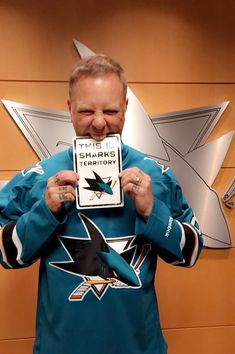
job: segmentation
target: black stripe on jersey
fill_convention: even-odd
[[[184,226],[183,227],[185,232],[185,244],[182,250],[183,257],[185,261],[185,262],[183,265],[184,267],[191,266],[192,255],[194,254],[196,245],[197,244],[196,235],[195,236],[196,231],[192,230],[193,229],[186,224],[184,223],[180,225]]]
[[[8,264],[13,268],[22,268],[22,265],[19,264],[16,259],[17,257],[17,249],[12,239],[12,236],[14,228],[16,224],[16,222],[12,222],[4,226],[2,234],[2,241],[4,249],[7,259]]]

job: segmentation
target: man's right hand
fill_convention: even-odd
[[[79,177],[74,171],[68,170],[61,170],[57,174],[53,176],[48,179],[47,184],[45,195],[45,201],[48,207],[52,213],[56,213],[60,212],[65,202],[74,202],[76,195],[75,190],[75,186],[77,185]]]

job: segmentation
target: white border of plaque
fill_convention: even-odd
[[[73,140],[73,147],[74,169],[79,176],[78,186],[76,188],[76,205],[78,209],[98,208],[117,207],[122,207],[124,204],[124,199],[120,181],[118,176],[122,169],[121,139],[119,134],[111,134],[101,141],[97,141],[90,137],[75,137]]]

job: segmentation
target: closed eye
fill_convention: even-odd
[[[105,110],[102,112],[106,115],[116,115],[119,111],[118,110],[114,110],[108,109],[110,110]]]
[[[94,114],[94,111],[92,110],[79,110],[78,113],[83,116],[90,116]]]

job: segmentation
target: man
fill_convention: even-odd
[[[119,176],[125,196],[125,207],[90,209],[77,212],[75,204],[75,187],[80,178],[73,170],[72,147],[40,163],[37,169],[30,169],[16,175],[0,193],[1,253],[1,263],[6,268],[18,268],[27,266],[40,258],[40,273],[38,297],[36,333],[34,354],[93,354],[165,354],[167,350],[161,330],[154,288],[154,277],[158,255],[169,263],[185,266],[192,266],[196,262],[202,246],[202,240],[193,212],[189,207],[173,174],[140,152],[122,144],[122,171]],[[109,134],[122,132],[128,102],[126,96],[127,85],[125,75],[119,64],[102,54],[81,60],[71,74],[68,105],[73,125],[77,136],[90,136],[100,142]]]

